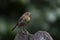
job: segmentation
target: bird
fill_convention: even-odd
[[[16,25],[14,25],[16,26],[12,28],[12,31],[17,27],[21,29],[23,31],[27,31],[25,29],[27,26],[31,18],[32,13],[30,12],[25,12],[18,20]]]

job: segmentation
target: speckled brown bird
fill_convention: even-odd
[[[26,28],[29,22],[31,17],[31,13],[29,12],[25,12],[18,20],[17,24],[15,26],[12,30],[12,31],[17,27],[23,30]]]

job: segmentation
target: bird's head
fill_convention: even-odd
[[[31,17],[32,13],[28,12],[26,12],[25,11],[24,16],[27,16]]]
[[[30,21],[31,15],[33,15],[29,12],[26,12],[23,14],[24,18],[27,22]]]

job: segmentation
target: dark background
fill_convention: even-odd
[[[0,0],[0,40],[13,40],[16,34],[16,32],[17,28],[14,32],[9,31],[12,30],[10,29],[14,27],[18,19],[24,12],[29,11],[32,13],[32,17],[30,22],[28,26],[29,26],[27,29],[29,32],[33,34],[40,30],[41,31],[45,31],[49,32],[51,36],[52,36],[54,40],[60,40],[60,0]]]

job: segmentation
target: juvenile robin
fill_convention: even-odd
[[[23,31],[27,31],[25,29],[27,26],[29,22],[31,17],[31,13],[29,12],[25,12],[18,20],[17,24],[15,26],[12,30],[12,31],[17,27],[21,29]]]

